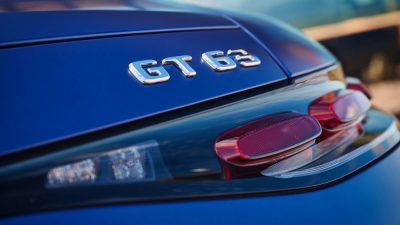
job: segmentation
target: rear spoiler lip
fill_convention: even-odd
[[[227,25],[225,26],[207,26],[199,27],[177,28],[160,29],[142,30],[137,31],[115,32],[108,33],[81,35],[76,35],[65,37],[59,37],[38,39],[17,41],[13,41],[0,43],[0,49],[5,48],[13,48],[17,47],[37,45],[54,43],[63,42],[75,41],[88,40],[103,38],[108,38],[128,36],[135,35],[152,34],[161,33],[180,32],[193,31],[218,30],[228,30],[241,29],[237,26],[233,25]]]
[[[0,27],[8,31],[0,39],[0,48],[7,48],[60,42],[124,36],[143,34],[151,34],[156,33],[211,30],[240,29],[238,26],[220,15],[204,14],[189,12],[178,12],[115,10],[81,10],[77,11],[55,11],[33,12],[0,13]]]

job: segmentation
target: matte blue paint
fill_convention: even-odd
[[[176,225],[197,224],[201,225],[224,224],[279,224],[336,225],[340,224],[353,225],[372,225],[383,224],[387,225],[400,223],[400,196],[398,192],[400,188],[400,176],[393,175],[393,171],[400,171],[400,150],[398,149],[386,158],[373,166],[351,178],[330,187],[316,191],[297,194],[233,199],[160,203],[102,207],[60,211],[36,214],[11,218],[0,221],[2,225],[23,224],[38,224],[43,225],[52,224],[65,225],[108,224],[172,224]]]

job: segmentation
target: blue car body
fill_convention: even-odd
[[[399,197],[397,193],[400,182],[398,176],[387,175],[400,168],[398,162],[400,158],[399,151],[395,151],[376,164],[347,179],[336,184],[319,190],[309,192],[274,196],[190,201],[131,205],[112,206],[51,212],[6,219],[3,224],[72,224],[109,224],[113,223],[122,224],[130,224],[134,223],[143,224],[190,224],[236,224],[240,223],[251,224],[362,224],[396,224],[399,220]]]
[[[0,47],[3,47],[1,64],[2,70],[1,94],[4,99],[1,120],[2,125],[0,134],[4,137],[0,144],[2,153],[10,152],[59,139],[130,121],[168,110],[174,109],[270,83],[289,82],[290,78],[321,70],[335,64],[335,58],[316,43],[311,42],[295,30],[285,30],[271,22],[269,30],[260,30],[244,21],[238,22],[219,16],[172,12],[100,11],[61,11],[59,12],[21,12],[1,14],[1,26],[9,32],[2,34]],[[198,58],[193,63],[194,68],[205,74],[210,72],[201,64],[200,57],[202,52],[214,49],[228,49],[234,46],[252,49],[265,60],[260,68],[243,71],[235,71],[238,75],[221,77],[214,76],[200,77],[198,81],[190,83],[180,77],[179,71],[171,71],[172,79],[166,84],[150,88],[133,84],[130,77],[117,75],[114,68],[121,74],[126,74],[125,65],[132,61],[150,58],[158,60],[170,56],[188,54]],[[46,72],[34,77],[31,72],[41,71],[46,63]],[[29,117],[25,116],[27,106],[19,102],[26,102],[33,105],[29,108]],[[217,81],[214,87],[205,92],[203,87]],[[253,73],[264,74],[252,79],[246,78]],[[169,99],[160,101],[158,97],[167,95]],[[111,17],[113,21],[101,21]],[[213,33],[217,34],[213,39],[209,38]],[[151,38],[142,34],[153,34]],[[157,100],[159,104],[148,104]],[[139,23],[134,23],[130,21],[144,21]],[[139,93],[147,98],[138,97]],[[261,43],[272,43],[267,46]],[[147,17],[152,19],[147,23]],[[63,25],[67,20],[69,25]],[[185,40],[192,41],[185,44]]]
[[[234,124],[227,125],[229,120],[205,111],[203,117],[194,115],[192,124],[175,122],[179,111],[207,105],[232,96],[236,98],[246,94],[267,92],[294,85],[301,79],[308,79],[337,66],[337,60],[319,44],[305,37],[302,33],[272,19],[264,19],[232,13],[221,14],[186,11],[179,12],[164,6],[170,11],[151,11],[157,4],[139,2],[134,4],[150,4],[149,9],[129,10],[74,10],[31,12],[15,11],[0,13],[0,113],[0,159],[4,158],[2,166],[39,155],[53,152],[55,148],[78,148],[82,139],[89,142],[116,134],[129,130],[134,126],[145,127],[153,122],[151,118],[161,115],[172,115],[171,133],[179,128],[189,132],[197,132],[194,127],[207,129],[207,123],[202,120],[206,116],[220,122],[222,127],[215,134],[261,115],[249,115],[243,121],[230,114],[225,114]],[[319,180],[312,178],[298,184],[301,190],[297,191],[282,184],[281,190],[264,196],[259,189],[256,194],[247,194],[245,186],[239,195],[231,193],[219,196],[205,194],[210,190],[196,191],[188,190],[184,198],[174,197],[153,202],[112,201],[113,195],[109,194],[104,204],[72,205],[62,208],[63,198],[55,198],[55,212],[52,207],[35,210],[35,204],[47,204],[46,192],[38,198],[21,197],[21,202],[15,199],[15,206],[0,219],[1,224],[207,224],[398,224],[400,220],[400,178],[395,174],[399,167],[400,154],[395,143],[378,153],[372,153],[361,163],[350,162],[333,173],[321,174]],[[130,62],[145,59],[153,59],[159,62],[166,57],[186,54],[194,57],[190,65],[197,71],[197,76],[192,80],[185,79],[175,67],[166,68],[172,78],[167,82],[151,86],[143,85],[129,75],[127,66]],[[222,75],[213,73],[200,59],[203,52],[219,49],[225,51],[231,48],[249,49],[263,61],[259,67],[246,69],[240,68]],[[291,103],[285,99],[277,100],[274,106],[264,108],[263,114],[281,111],[290,105],[300,112],[307,112],[307,107],[300,106],[310,94],[299,92],[301,96]],[[5,195],[11,186],[4,185],[2,211],[12,202],[15,194]],[[13,214],[14,208],[25,207],[26,201],[31,201],[33,207]],[[161,130],[168,128],[160,126],[153,129],[155,139],[162,138]],[[169,137],[172,143],[175,136],[185,136],[184,132]],[[20,186],[31,184],[18,180]],[[203,194],[206,198],[196,198]]]

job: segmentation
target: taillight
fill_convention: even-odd
[[[347,88],[351,90],[356,90],[361,92],[369,99],[373,98],[372,97],[369,90],[368,89],[358,78],[351,77],[347,77],[346,81],[347,85]]]
[[[344,89],[327,93],[311,102],[308,109],[309,115],[292,112],[285,112],[272,115],[256,120],[235,128],[218,137],[215,144],[215,150],[222,162],[225,179],[255,176],[261,174],[270,176],[299,168],[306,165],[335,150],[345,148],[355,140],[362,132],[362,125],[360,124],[371,104],[369,100],[364,93],[360,91]]]
[[[349,90],[342,90],[340,91],[332,92],[328,93],[313,101],[309,107],[309,114],[315,117],[320,123],[323,128],[329,131],[333,131],[345,128],[358,122],[361,120],[369,108],[370,108],[371,104],[369,100],[363,93],[359,91]]]
[[[302,167],[309,164],[330,153],[334,151],[342,151],[355,141],[359,136],[362,131],[362,126],[355,126],[348,129],[342,130],[331,135],[312,146],[301,152],[297,154],[284,159],[269,167],[260,173],[265,176],[279,176],[279,175]]]
[[[73,186],[87,184],[113,184],[131,182],[145,182],[169,179],[170,177],[168,170],[164,164],[158,149],[158,144],[155,140],[150,140],[145,142],[122,148],[114,149],[104,153],[72,163],[53,168],[47,173],[46,186],[50,188]]]
[[[342,178],[367,165],[398,145],[400,137],[395,118],[373,109],[366,111],[371,104],[361,92],[354,90],[344,90],[344,84],[339,76],[336,81],[327,80],[323,77],[307,80],[283,88],[265,92],[264,87],[256,90],[263,92],[253,96],[221,98],[210,105],[202,103],[135,122],[64,140],[25,150],[21,153],[2,157],[0,164],[0,186],[2,190],[0,197],[0,216],[73,206],[97,205],[112,203],[185,199],[268,193],[301,190],[323,186]],[[235,181],[224,181],[237,178]]]
[[[292,112],[286,112],[265,117],[236,128],[225,133],[216,140],[215,147],[215,151],[225,165],[225,177],[228,178],[258,173],[267,166],[282,159],[299,152],[305,149],[315,142],[315,140],[321,133],[321,128],[318,122],[310,116]]]

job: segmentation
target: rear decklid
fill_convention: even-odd
[[[0,38],[0,154],[6,154],[19,150],[134,120],[264,85],[275,83],[285,86],[287,78],[285,74],[268,53],[258,42],[232,22],[222,17],[189,13],[163,12],[123,11],[63,11],[61,12],[42,12],[6,13],[0,14],[0,26],[7,31]],[[150,59],[157,60],[159,64],[166,57],[190,54],[194,59],[189,63],[198,74],[192,78],[185,78],[175,66],[165,66],[171,77],[168,82],[152,85],[144,85],[132,78],[128,71],[129,62]],[[243,48],[260,58],[261,63],[258,67],[244,68],[238,66],[235,70],[224,72],[216,72],[200,60],[202,53],[215,50],[227,51],[227,49]]]

